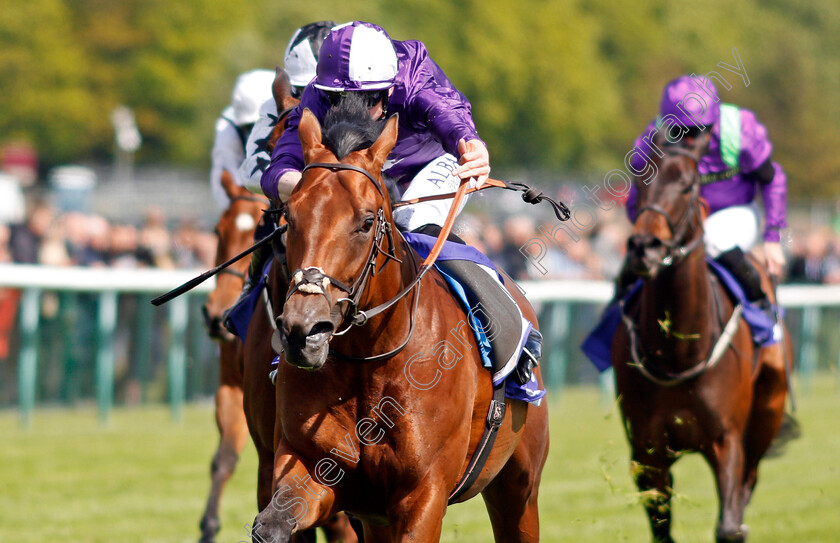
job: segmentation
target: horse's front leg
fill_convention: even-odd
[[[673,543],[670,533],[672,516],[671,511],[671,501],[673,489],[673,479],[670,469],[673,463],[673,459],[665,453],[657,454],[655,448],[652,455],[648,449],[640,450],[634,447],[631,470],[636,484],[640,492],[640,499],[647,513],[650,525],[654,543]]]
[[[719,517],[715,540],[719,543],[739,543],[746,540],[746,527],[742,525],[745,503],[742,483],[743,479],[745,459],[742,437],[737,431],[727,431],[719,442],[715,444],[713,452],[707,458],[715,473],[719,499]]]
[[[200,523],[202,534],[201,542],[206,543],[215,541],[215,536],[220,527],[219,516],[219,506],[223,490],[227,482],[234,472],[240,453],[248,439],[248,432],[242,405],[242,388],[223,386],[217,391],[217,423],[221,433],[220,442],[211,464],[211,488],[205,510]]]
[[[219,444],[211,464],[211,488],[204,513],[200,522],[202,536],[199,543],[211,543],[215,541],[215,537],[220,528],[219,507],[224,487],[234,472],[241,452],[249,438],[248,429],[243,406],[243,395],[241,371],[238,369],[240,349],[238,342],[221,345],[221,382],[216,395],[216,421],[220,434]]]
[[[276,458],[274,467],[275,481],[273,488],[273,494],[269,503],[256,517],[252,529],[252,539],[254,543],[286,543],[290,541],[293,534],[326,523],[334,512],[335,493],[328,483],[334,479],[335,473],[320,472],[323,484],[315,480],[300,460],[290,453],[279,453]]]
[[[358,537],[355,529],[348,516],[343,513],[340,513],[332,516],[322,528],[328,543],[358,543]]]
[[[448,498],[448,491],[442,482],[431,481],[425,480],[395,503],[391,503],[388,509],[390,525],[387,529],[388,539],[376,538],[372,541],[384,543],[438,543],[441,537],[442,521],[446,510]]]

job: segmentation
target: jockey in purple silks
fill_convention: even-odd
[[[261,185],[264,193],[275,200],[286,200],[300,179],[304,161],[297,128],[303,111],[307,107],[322,124],[328,112],[350,94],[363,100],[372,118],[381,120],[395,113],[399,116],[398,139],[383,168],[383,177],[395,201],[455,192],[462,180],[468,180],[477,187],[483,185],[490,172],[489,154],[485,143],[479,138],[471,113],[471,104],[431,58],[424,44],[417,40],[401,41],[392,40],[385,30],[371,23],[355,21],[334,27],[322,45],[315,78],[303,91],[300,105],[288,115],[285,131],[275,146],[270,164],[262,176]],[[539,338],[501,283],[496,272],[477,265],[470,272],[472,279],[483,284],[476,293],[493,323],[493,329],[512,330],[513,342],[520,348],[530,338],[531,353],[539,353]],[[437,236],[453,204],[452,198],[405,206],[394,210],[392,218],[401,231]],[[457,266],[468,267],[473,262],[454,260],[442,265],[460,277]],[[526,380],[531,379],[531,365],[520,375]],[[516,363],[517,359],[508,360],[506,352],[506,367]],[[450,240],[462,243],[455,235]]]
[[[687,137],[710,134],[708,153],[700,161],[698,167],[701,185],[700,194],[709,204],[711,213],[704,222],[704,241],[706,252],[731,272],[743,286],[749,301],[756,302],[770,313],[770,305],[761,287],[758,271],[744,255],[759,242],[759,214],[754,198],[760,190],[765,214],[763,238],[767,269],[771,275],[779,276],[784,268],[785,260],[780,241],[780,230],[786,226],[786,176],[780,165],[771,160],[772,148],[766,129],[751,111],[721,102],[714,84],[710,80],[700,77],[682,76],[668,83],[663,91],[659,115],[636,141],[630,163],[631,172],[640,174],[645,170],[647,158],[654,152],[652,139],[658,129],[669,130],[672,137],[678,129]],[[630,190],[627,202],[627,212],[631,221],[635,220],[637,191],[635,185]],[[618,299],[628,285],[629,277],[619,277]]]
[[[299,179],[304,160],[296,129],[302,112],[307,107],[322,123],[327,112],[345,91],[365,93],[373,111],[378,107],[379,116],[399,114],[398,140],[383,170],[388,182],[403,199],[453,192],[461,179],[477,178],[481,185],[490,173],[489,156],[485,145],[479,137],[472,119],[470,103],[454,86],[419,41],[392,41],[384,30],[372,24],[355,21],[335,28],[324,44],[315,79],[304,92],[301,105],[289,115],[286,131],[276,145],[271,163],[262,178],[262,187],[265,194],[273,198],[286,199]],[[442,225],[452,201],[444,200],[406,207],[394,212],[395,221],[402,229],[410,231],[428,224]]]

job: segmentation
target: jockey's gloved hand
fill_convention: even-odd
[[[460,166],[453,171],[453,175],[462,179],[466,179],[475,178],[475,187],[480,188],[488,178],[490,173],[489,154],[487,148],[480,140],[476,139],[466,141],[462,138],[458,143],[458,151],[460,155],[459,162]]]
[[[782,276],[785,269],[786,261],[780,242],[771,242],[765,241],[764,246],[764,253],[767,269],[770,275],[780,277]]]

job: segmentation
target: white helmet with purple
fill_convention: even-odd
[[[318,21],[299,28],[294,34],[287,46],[284,56],[284,68],[290,79],[290,84],[294,87],[304,87],[315,77],[318,58],[323,41],[336,23],[332,21]]]
[[[377,25],[360,21],[354,21],[333,28],[322,45],[317,66],[317,73],[314,85],[319,89],[330,92],[380,90],[392,87],[398,72],[397,56],[390,38],[386,31]]]

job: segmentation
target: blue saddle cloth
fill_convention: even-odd
[[[714,260],[707,256],[706,260],[708,265],[734,299],[743,306],[743,316],[750,328],[755,344],[763,347],[777,342],[773,329],[775,325],[762,309],[748,301],[742,287],[731,273]],[[618,303],[614,303],[605,309],[600,321],[585,339],[580,348],[601,373],[611,366],[611,350],[613,337],[621,321],[621,311]],[[643,284],[642,280],[638,280],[631,288],[623,300],[627,303],[639,293]]]
[[[481,354],[483,365],[490,370],[492,366],[489,354],[492,346],[484,331],[484,327],[471,312],[471,308],[476,307],[479,300],[474,299],[460,283],[457,278],[451,276],[435,264],[435,267],[445,279],[466,311],[470,320],[469,325],[473,331]],[[437,260],[468,260],[489,268],[498,273],[497,268],[487,256],[471,246],[452,242],[446,240]],[[531,380],[523,385],[519,385],[509,374],[500,377],[505,380],[505,391],[506,397],[523,401],[539,404],[546,393],[545,389],[539,387],[536,377],[532,375]],[[437,238],[425,234],[415,233],[403,233],[407,243],[424,259],[430,252]],[[522,346],[533,352],[539,349],[539,345],[533,346],[527,342]],[[498,280],[503,281],[500,275]],[[518,355],[522,355],[521,349]]]
[[[437,259],[438,261],[457,260],[465,260],[477,263],[498,272],[496,266],[488,257],[472,246],[453,242],[446,240]],[[437,240],[436,237],[420,233],[403,233],[402,235],[413,249],[424,259],[428,256]],[[503,278],[499,274],[499,280],[504,284]]]
[[[273,259],[269,259],[264,268],[260,280],[248,297],[242,300],[230,310],[228,317],[228,323],[230,324],[231,332],[240,338],[244,344],[249,323],[253,314],[262,292],[266,284],[271,265]]]

